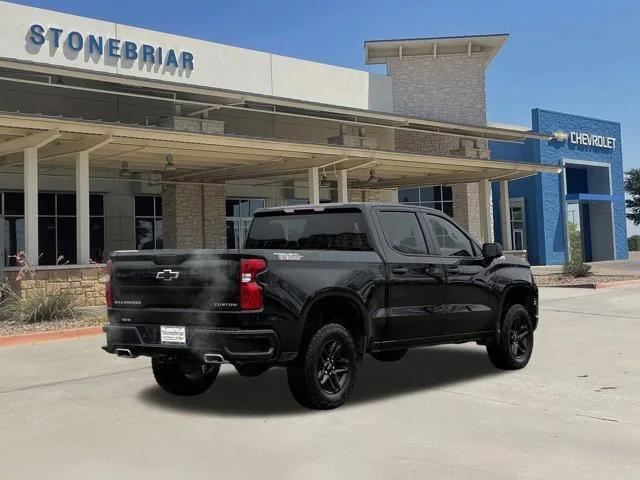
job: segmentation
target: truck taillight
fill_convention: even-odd
[[[111,280],[112,265],[112,261],[108,260],[106,264],[107,280],[105,286],[105,298],[107,307],[112,307],[113,303],[112,285]]]
[[[263,306],[263,289],[256,281],[256,275],[262,272],[266,269],[266,262],[262,259],[241,259],[240,266],[240,306],[242,310],[260,310]]]

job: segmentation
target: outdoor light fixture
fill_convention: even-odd
[[[120,177],[128,178],[132,176],[132,172],[128,169],[128,163],[127,161],[123,161],[122,163],[122,167],[119,173]]]
[[[167,154],[169,155],[166,155],[166,161],[165,170],[170,171],[175,171],[177,167],[173,161],[173,157],[171,154]]]
[[[381,181],[381,179],[375,175],[375,169],[371,169],[370,171],[370,175],[367,181],[369,182],[367,183],[376,183]]]
[[[331,184],[327,177],[327,174],[323,172],[322,174],[322,178],[320,182],[320,186],[323,187],[329,187]]]

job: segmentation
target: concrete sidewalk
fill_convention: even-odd
[[[592,266],[591,272],[596,275],[621,275],[640,276],[640,252],[630,252],[630,257],[626,260],[619,260],[596,262],[587,263]],[[562,270],[562,265],[548,265],[544,266],[533,266],[532,268],[534,275],[540,275],[559,274]]]

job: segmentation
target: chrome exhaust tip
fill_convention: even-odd
[[[116,348],[115,352],[118,357],[121,358],[137,358],[137,355],[133,355],[131,351],[129,349],[121,348]]]
[[[209,364],[220,364],[227,363],[227,362],[221,354],[215,353],[208,353],[203,355],[204,363]]]

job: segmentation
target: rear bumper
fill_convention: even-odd
[[[164,344],[160,342],[159,325],[108,325],[102,328],[106,334],[107,344],[102,348],[109,353],[116,353],[116,349],[125,349],[130,351],[133,356],[143,355],[147,356],[164,355],[190,357],[203,361],[205,354],[219,354],[227,361],[235,363],[243,363],[256,361],[265,362],[274,362],[278,360],[280,352],[280,344],[278,336],[275,331],[267,329],[257,330],[247,330],[195,327],[186,327],[186,345]]]

